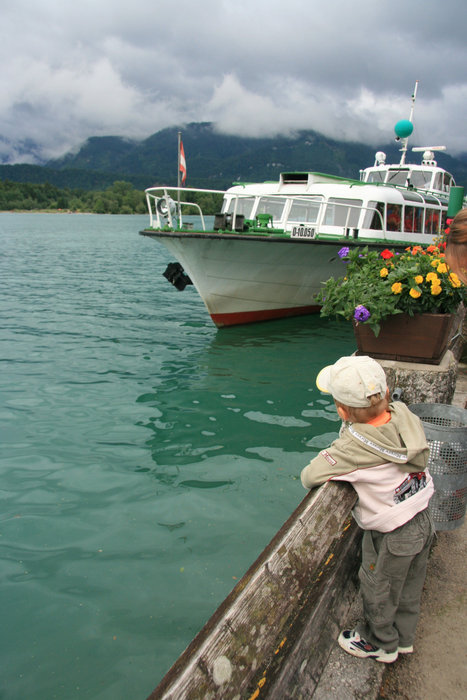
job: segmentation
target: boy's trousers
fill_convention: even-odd
[[[387,533],[365,530],[362,542],[362,562],[359,573],[360,586],[363,602],[364,621],[356,626],[361,637],[375,646],[390,652],[394,651],[399,647],[410,647],[413,643],[420,610],[420,600],[425,578],[428,558],[434,531],[432,521],[427,508],[399,528]]]

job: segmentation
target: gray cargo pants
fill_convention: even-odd
[[[356,628],[361,637],[372,644],[389,652],[393,651],[400,647],[407,647],[413,644],[420,608],[420,600],[425,578],[428,558],[434,530],[431,518],[426,508],[399,528],[387,533],[365,530],[362,542],[362,562],[359,573],[360,586],[363,602],[364,620]]]

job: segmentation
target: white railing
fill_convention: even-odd
[[[150,218],[150,228],[162,228],[166,225],[171,228],[174,228],[174,218],[178,219],[179,229],[183,224],[183,220],[182,207],[195,207],[198,212],[201,219],[203,230],[206,230],[204,216],[200,206],[195,202],[185,201],[181,201],[180,196],[182,192],[190,192],[216,194],[224,194],[225,191],[194,188],[169,187],[163,186],[147,188],[145,192]],[[169,193],[177,192],[177,199],[173,200]],[[164,219],[164,222],[161,221],[161,215]]]

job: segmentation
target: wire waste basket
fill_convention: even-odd
[[[435,491],[430,501],[429,510],[437,530],[451,530],[462,526],[465,520],[467,496],[467,410],[446,404],[410,404],[409,409],[421,419],[430,449],[428,468],[433,478]]]

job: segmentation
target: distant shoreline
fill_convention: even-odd
[[[89,211],[81,212],[83,211],[63,210],[58,209],[54,210],[42,209],[33,210],[11,209],[6,210],[0,210],[0,214],[7,213],[32,214],[56,214],[79,215],[89,215],[108,216],[106,215],[115,216],[143,216],[146,214],[139,214],[134,212],[121,214],[121,213],[114,214],[108,213],[100,213]]]

